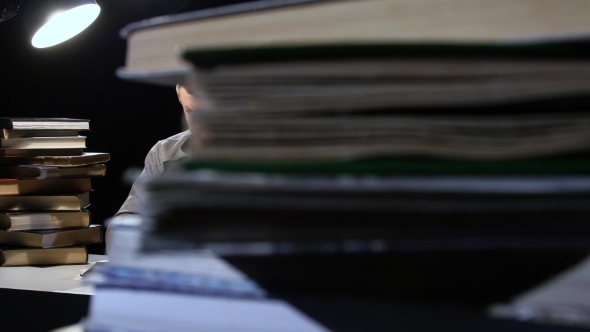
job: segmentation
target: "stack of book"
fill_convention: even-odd
[[[446,42],[373,40],[370,36],[352,37],[348,40],[268,43],[245,42],[185,47],[182,59],[193,67],[185,82],[203,107],[192,115],[191,159],[167,163],[168,173],[145,182],[141,210],[146,219],[146,250],[155,239],[185,241],[212,248],[271,291],[294,293],[309,291],[327,294],[354,294],[370,298],[389,298],[400,293],[383,281],[397,278],[388,253],[410,250],[464,250],[587,247],[588,233],[580,232],[578,225],[588,211],[590,190],[590,135],[589,91],[590,55],[585,40],[556,41],[539,33],[535,42],[505,44],[458,41]],[[219,18],[236,24],[244,14],[272,19],[291,11],[295,17],[327,8],[357,8],[363,2],[337,1],[294,6],[281,10],[255,12]],[[186,29],[205,29],[209,20]],[[349,267],[356,266],[353,278]]]
[[[0,118],[0,209],[0,266],[78,264],[87,263],[87,253],[85,244],[102,242],[102,226],[91,224],[90,214],[87,208],[90,204],[91,178],[105,176],[106,169],[104,163],[109,160],[109,153],[94,153],[84,152],[86,136],[79,136],[80,131],[89,131],[89,120],[63,118]]]
[[[271,291],[293,294],[306,291],[324,294],[348,294],[368,298],[411,297],[412,289],[401,290],[388,282],[398,278],[391,253],[416,250],[505,250],[586,247],[588,236],[577,228],[588,209],[590,188],[587,152],[590,148],[588,102],[589,64],[586,42],[489,44],[481,43],[388,43],[359,38],[353,41],[203,46],[185,49],[184,60],[194,65],[186,84],[204,107],[193,115],[192,161],[168,165],[185,172],[167,174],[146,184],[144,213],[148,219],[150,237],[184,240],[211,247]],[[416,288],[431,287],[436,281],[427,281]]]
[[[459,287],[447,288],[439,270],[415,277],[415,261],[399,267],[399,252],[431,252],[573,248],[588,247],[589,232],[581,228],[590,206],[590,116],[589,110],[590,54],[586,37],[590,36],[590,23],[579,14],[589,9],[586,1],[525,1],[407,1],[385,0],[351,1],[263,1],[144,21],[129,26],[122,32],[128,39],[127,66],[117,72],[121,78],[156,84],[185,83],[203,108],[192,114],[191,158],[166,163],[162,176],[139,179],[143,189],[140,204],[143,233],[141,251],[157,251],[190,245],[211,249],[262,285],[272,295],[290,296],[305,295],[383,302],[439,294],[452,302],[454,293],[481,292],[478,280],[460,281],[478,273],[462,260],[451,278]],[[349,331],[347,314],[327,327]]]

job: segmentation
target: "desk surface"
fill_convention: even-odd
[[[107,260],[107,256],[101,255],[89,255],[89,264],[77,265],[67,265],[44,267],[10,267],[0,268],[0,295],[4,300],[0,305],[0,312],[7,313],[10,318],[3,321],[4,326],[9,326],[11,331],[45,331],[77,323],[88,314],[90,296],[95,294],[94,286],[84,285],[80,274],[89,269],[94,263]],[[293,320],[294,327],[305,323],[305,331],[320,332],[326,330],[319,325],[300,314],[295,309],[279,300],[274,300],[265,309],[272,318],[279,308],[283,310],[282,320]],[[222,322],[228,319],[227,309],[232,306],[232,302],[227,299],[224,310],[208,310],[209,314],[216,314]],[[210,306],[208,301],[216,301],[214,297],[202,296],[203,310]],[[31,311],[38,313],[35,320],[29,319]],[[78,324],[70,327],[76,331],[81,331],[81,326]],[[241,300],[236,300],[233,305],[240,304]],[[64,306],[68,308],[67,312],[63,311]]]
[[[87,315],[90,297],[95,292],[92,287],[84,286],[80,274],[88,269],[96,262],[107,260],[105,255],[89,255],[89,264],[45,267],[12,267],[0,268],[0,294],[4,300],[0,302],[0,309],[4,315],[3,327],[9,327],[11,331],[45,331],[77,323]],[[530,324],[513,321],[488,319],[483,313],[452,308],[431,308],[401,305],[380,308],[376,309],[369,306],[348,301],[327,301],[319,299],[287,299],[289,303],[306,313],[314,313],[312,317],[338,331],[357,331],[366,330],[368,317],[376,325],[374,331],[389,331],[393,329],[401,331],[443,331],[445,327],[452,331],[473,331],[485,326],[485,331],[541,331],[545,332],[584,331],[579,328]],[[82,331],[79,324],[72,327],[77,331]],[[381,316],[376,313],[380,310],[388,313]],[[36,312],[35,319],[31,319],[30,312]],[[63,311],[64,306],[68,308],[67,315]],[[362,309],[369,313],[361,314]],[[383,317],[389,317],[385,322]]]
[[[65,265],[45,267],[34,267],[30,266],[16,267],[6,267],[0,268],[0,288],[38,291],[70,293],[74,294],[93,295],[95,287],[83,284],[80,274],[89,269],[95,262],[107,260],[107,256],[101,255],[89,255],[88,264],[80,265]]]

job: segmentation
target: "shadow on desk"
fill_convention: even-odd
[[[22,331],[32,332],[39,331],[47,331],[80,322],[81,319],[87,315],[90,300],[90,296],[83,295],[53,292],[46,292],[25,290],[5,289],[0,289],[0,311],[2,314],[1,330],[13,332]]]
[[[582,260],[589,254],[587,249],[526,249],[520,250],[433,251],[415,252],[392,252],[380,254],[316,255],[237,256],[224,258],[231,264],[245,273],[272,294],[278,296],[304,295],[352,298],[368,300],[413,302],[433,304],[457,304],[484,309],[492,303],[505,302],[517,295],[537,285]]]
[[[389,253],[381,255],[355,255],[322,257],[315,255],[240,257],[229,257],[228,261],[258,282],[274,296],[284,299],[303,312],[332,330],[341,332],[356,331],[503,331],[588,331],[581,328],[545,325],[491,318],[486,315],[487,306],[497,302],[505,302],[577,263],[588,255],[587,249],[506,250],[452,251]]]

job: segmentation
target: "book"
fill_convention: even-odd
[[[394,301],[400,293],[387,286],[399,276],[399,270],[390,267],[402,257],[407,257],[408,266],[413,266],[418,255],[444,257],[468,252],[474,259],[488,253],[537,250],[548,252],[587,248],[590,233],[581,229],[587,213],[589,183],[575,178],[526,175],[495,177],[466,175],[462,176],[397,176],[393,173],[376,176],[370,172],[353,175],[345,173],[326,173],[319,175],[309,173],[217,172],[209,167],[196,172],[176,171],[162,174],[143,183],[144,195],[141,199],[142,227],[146,232],[143,239],[144,251],[165,250],[152,245],[169,243],[169,249],[189,243],[198,248],[210,249],[244,272],[272,294],[320,294]],[[417,289],[431,282],[436,283],[431,277],[415,285]],[[577,186],[581,191],[577,193],[567,190]],[[463,266],[464,261],[457,258],[457,265]]]
[[[90,191],[92,190],[91,182],[90,178],[79,178],[57,179],[31,180],[26,180],[11,178],[0,178],[0,196],[28,195],[41,194],[62,193],[66,193]]]
[[[15,130],[90,130],[90,120],[84,119],[58,118],[35,118],[13,117],[0,117],[0,128]]]
[[[105,163],[110,160],[110,153],[85,152],[80,155],[64,155],[60,156],[56,155],[52,155],[48,156],[44,155],[14,156],[4,156],[0,155],[0,164],[5,165],[27,165],[48,166],[71,167],[83,166],[100,163]]]
[[[79,130],[34,130],[18,130],[2,129],[0,132],[0,138],[5,139],[21,138],[32,137],[68,137],[79,136]]]
[[[189,248],[170,251],[144,252],[140,247],[142,235],[141,216],[130,216],[122,219],[118,218],[109,227],[112,233],[109,239],[109,263],[93,266],[84,276],[84,283],[95,286],[96,293],[91,302],[91,308],[85,321],[85,328],[90,330],[118,328],[147,331],[166,329],[181,330],[199,328],[213,331],[224,330],[255,330],[266,329],[274,331],[282,331],[286,329],[294,331],[325,331],[319,325],[291,308],[282,301],[265,298],[266,293],[254,282],[228,264],[209,250],[193,250]],[[137,307],[122,311],[126,304],[120,309],[110,310],[115,305],[131,299],[127,296],[139,297],[145,306],[141,308]],[[169,312],[169,305],[184,307],[188,305],[197,311],[207,310],[207,315],[195,315],[175,310]],[[248,320],[248,316],[261,315],[279,319]],[[127,318],[117,319],[122,316],[114,315],[118,310]],[[155,309],[157,313],[145,315]],[[151,323],[145,325],[146,319]],[[207,320],[214,316],[212,321]]]
[[[366,41],[386,43],[462,43],[491,44],[523,42],[540,42],[579,39],[588,35],[589,24],[583,14],[590,9],[590,5],[582,1],[570,0],[566,3],[554,1],[544,2],[529,0],[516,3],[507,0],[474,2],[463,0],[434,1],[430,0],[410,1],[373,0],[367,1],[285,1],[269,0],[239,4],[186,13],[164,16],[133,23],[121,30],[121,36],[127,39],[127,52],[125,66],[118,71],[119,78],[164,84],[175,84],[189,68],[189,64],[177,56],[177,45],[192,48],[264,45],[300,44],[333,42],[353,44]]]
[[[90,192],[81,192],[83,193],[65,194],[43,195],[9,196],[4,196],[0,197],[0,211],[78,211],[87,207],[90,203]]]
[[[370,241],[377,239],[386,243],[421,233],[437,242],[464,236],[479,236],[495,238],[495,245],[510,245],[516,229],[526,229],[532,239],[539,234],[539,245],[553,242],[542,237],[555,238],[554,230],[561,229],[560,236],[583,237],[575,225],[588,210],[589,176],[475,176],[471,175],[439,176],[354,175],[345,173],[321,175],[303,174],[251,173],[220,172],[206,169],[201,171],[164,173],[156,178],[139,180],[145,193],[139,201],[145,228],[150,232],[143,244],[149,246],[158,238],[184,240],[194,243],[227,242],[234,244],[248,242],[251,250],[274,254],[271,243],[276,244],[277,253],[287,248],[286,241],[292,241],[296,250],[322,251],[322,243],[333,241],[362,241],[364,250],[370,251]],[[517,220],[508,219],[510,227],[505,228],[500,220],[512,214],[518,215]],[[568,216],[568,221],[555,225],[555,216]],[[469,221],[474,214],[481,215],[476,223]],[[254,244],[260,242],[266,242],[264,251]],[[532,233],[530,226],[534,219],[538,227]],[[313,243],[305,245],[297,245],[297,241]],[[567,222],[569,233],[565,231]],[[536,241],[529,239],[529,244]]]
[[[0,248],[0,266],[19,266],[52,265],[79,264],[84,264],[88,261],[88,256],[86,248],[82,246],[54,248],[48,249],[30,248],[8,247],[4,246]]]
[[[0,148],[0,157],[28,157],[51,156],[81,156],[84,152],[84,148],[57,148],[35,149],[8,148]]]
[[[87,228],[69,229],[45,230],[12,231],[11,232],[0,230],[0,244],[15,246],[20,246],[42,248],[50,248],[102,242],[102,225],[91,225]]]
[[[188,50],[184,57],[194,65],[193,73],[187,79],[189,89],[201,103],[202,110],[191,115],[196,130],[190,139],[194,158],[217,160],[229,159],[238,160],[256,159],[277,160],[351,159],[408,156],[486,159],[526,158],[587,151],[589,147],[586,135],[588,125],[587,102],[583,101],[588,94],[586,68],[590,68],[586,48],[579,46],[545,45],[438,45],[360,44],[356,45],[327,43],[276,46],[209,48]]]
[[[373,113],[364,110],[334,111],[314,112],[303,106],[300,112],[256,112],[245,109],[224,114],[223,110],[212,112],[200,112],[192,116],[196,131],[190,138],[194,158],[212,160],[264,160],[268,161],[287,160],[303,162],[307,160],[356,159],[417,156],[464,158],[488,160],[501,159],[519,159],[588,151],[590,147],[590,136],[586,134],[590,125],[590,119],[586,113],[545,114],[541,113],[508,114],[432,115],[401,115],[392,110]]]
[[[81,228],[89,227],[90,223],[90,213],[86,210],[81,211],[63,212],[24,212],[10,213],[6,212],[0,213],[0,230],[4,230],[9,232],[27,230],[52,229]]]
[[[43,118],[21,117],[0,117],[0,128],[14,130],[78,130],[76,131],[85,130],[89,130],[89,120],[85,119],[59,118]]]
[[[217,171],[212,168],[185,172],[167,172],[154,179],[137,179],[147,192],[145,199],[165,198],[167,194],[175,195],[182,192],[193,192],[195,197],[189,194],[177,201],[165,200],[161,202],[185,204],[192,201],[198,196],[203,196],[203,203],[214,201],[225,193],[229,195],[252,195],[253,199],[257,195],[291,195],[304,199],[308,198],[306,194],[314,194],[330,197],[342,198],[353,197],[373,199],[393,197],[411,193],[440,194],[460,194],[539,195],[584,195],[590,192],[590,176],[586,174],[572,175],[555,174],[541,175],[526,174],[521,176],[494,174],[473,175],[469,174],[451,175],[427,175],[419,174],[409,175],[387,174],[376,175],[371,173],[359,174],[349,174],[345,173],[329,174],[242,172]],[[149,203],[145,205],[146,212],[153,210]],[[211,194],[211,200],[207,198],[207,193]],[[264,201],[260,200],[260,206],[264,206]],[[196,207],[201,203],[196,202]],[[370,197],[373,193],[376,197]]]
[[[86,137],[80,136],[71,137],[65,136],[67,137],[32,137],[18,138],[0,139],[0,148],[7,148],[34,149],[53,148],[57,149],[62,148],[85,148]]]
[[[194,73],[188,76],[188,87],[201,103],[201,108],[206,111],[214,109],[219,113],[246,111],[250,113],[281,112],[339,111],[399,108],[470,106],[500,104],[541,98],[547,99],[588,93],[587,83],[590,78],[587,74],[590,63],[587,59],[587,49],[580,47],[553,45],[411,45],[366,43],[362,44],[346,44],[325,42],[321,44],[302,44],[247,47],[237,46],[221,48],[195,48],[186,50],[184,56],[194,67]]]
[[[106,172],[106,166],[103,164],[93,164],[93,165],[73,167],[42,166],[30,165],[4,166],[0,164],[0,176],[9,177],[20,179],[52,179],[74,177],[95,177],[104,176]]]
[[[487,160],[483,161],[416,158],[399,158],[337,161],[329,160],[279,161],[251,160],[247,161],[231,160],[227,161],[219,160],[182,159],[164,162],[164,168],[166,172],[177,171],[187,171],[210,170],[239,173],[254,173],[308,175],[324,175],[331,176],[340,174],[357,175],[367,174],[378,175],[394,174],[399,176],[416,175],[424,176],[443,175],[551,175],[571,176],[590,174],[590,159],[583,157],[573,158],[564,158],[528,159],[516,160]]]
[[[304,314],[297,311],[290,305],[282,300],[246,299],[237,300],[230,298],[218,297],[196,296],[189,294],[153,291],[127,288],[100,288],[92,298],[88,316],[84,324],[86,330],[97,331],[117,329],[143,331],[157,331],[168,330],[187,331],[199,327],[206,331],[229,331],[233,330],[248,331],[299,331],[324,332],[328,330]],[[201,313],[195,316],[195,310]]]

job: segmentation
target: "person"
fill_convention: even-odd
[[[190,120],[191,114],[200,108],[198,100],[182,85],[177,85],[176,90],[180,104],[181,104],[188,129],[180,133],[159,141],[152,147],[145,158],[144,167],[140,176],[153,176],[162,173],[164,169],[164,161],[176,160],[187,156],[187,140],[190,136],[192,124]],[[110,235],[110,231],[117,222],[121,222],[123,218],[137,214],[138,210],[138,188],[134,183],[127,198],[107,226],[106,237],[107,249]]]

